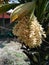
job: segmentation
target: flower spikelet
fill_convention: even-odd
[[[13,34],[17,36],[18,36],[19,39],[24,42],[24,44],[30,48],[33,48],[41,45],[42,41],[42,36],[46,37],[46,35],[44,31],[43,30],[42,25],[40,25],[36,17],[34,16],[29,22],[29,16],[25,16],[20,20],[19,21],[13,28]]]

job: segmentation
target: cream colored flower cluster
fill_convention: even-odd
[[[46,37],[46,36],[45,32],[44,32],[42,27],[37,20],[38,19],[34,16],[31,21],[29,21],[29,17],[27,16],[24,17],[18,22],[19,23],[15,25],[13,29],[13,34],[17,36],[18,36],[19,39],[24,42],[26,46],[29,46],[29,48],[33,48],[41,45],[42,41],[42,36]]]

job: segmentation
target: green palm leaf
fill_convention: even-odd
[[[42,21],[43,15],[45,14],[47,6],[47,2],[49,1],[45,0],[40,0],[42,1],[38,0],[36,2],[36,11],[35,12],[37,17],[39,21]]]

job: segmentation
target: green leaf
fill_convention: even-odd
[[[37,0],[36,5],[36,11],[35,12],[37,17],[39,21],[42,21],[42,19],[47,7],[47,2],[49,1],[45,0],[40,0],[42,1],[38,0]]]
[[[26,15],[30,13],[34,10],[35,6],[35,0],[34,2],[30,2],[23,4],[20,5],[16,7],[11,15],[11,22],[16,21],[14,20],[19,19]]]
[[[0,4],[0,14],[1,14],[17,6],[19,4],[13,4],[15,3],[11,4]]]

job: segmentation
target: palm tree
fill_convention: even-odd
[[[15,21],[15,24],[12,31],[15,36],[18,36],[18,38],[22,43],[23,44],[22,49],[24,49],[24,51],[23,52],[27,55],[30,60],[31,65],[48,65],[49,63],[49,43],[47,39],[48,39],[49,31],[48,23],[49,25],[48,20],[49,22],[49,5],[48,7],[49,3],[49,0],[40,0],[42,1],[38,0],[17,0],[21,3],[18,3],[21,5],[16,6],[16,7],[11,15],[10,21],[12,22],[10,23],[14,23]],[[8,6],[7,9],[8,11]],[[46,36],[47,34],[47,38]]]

